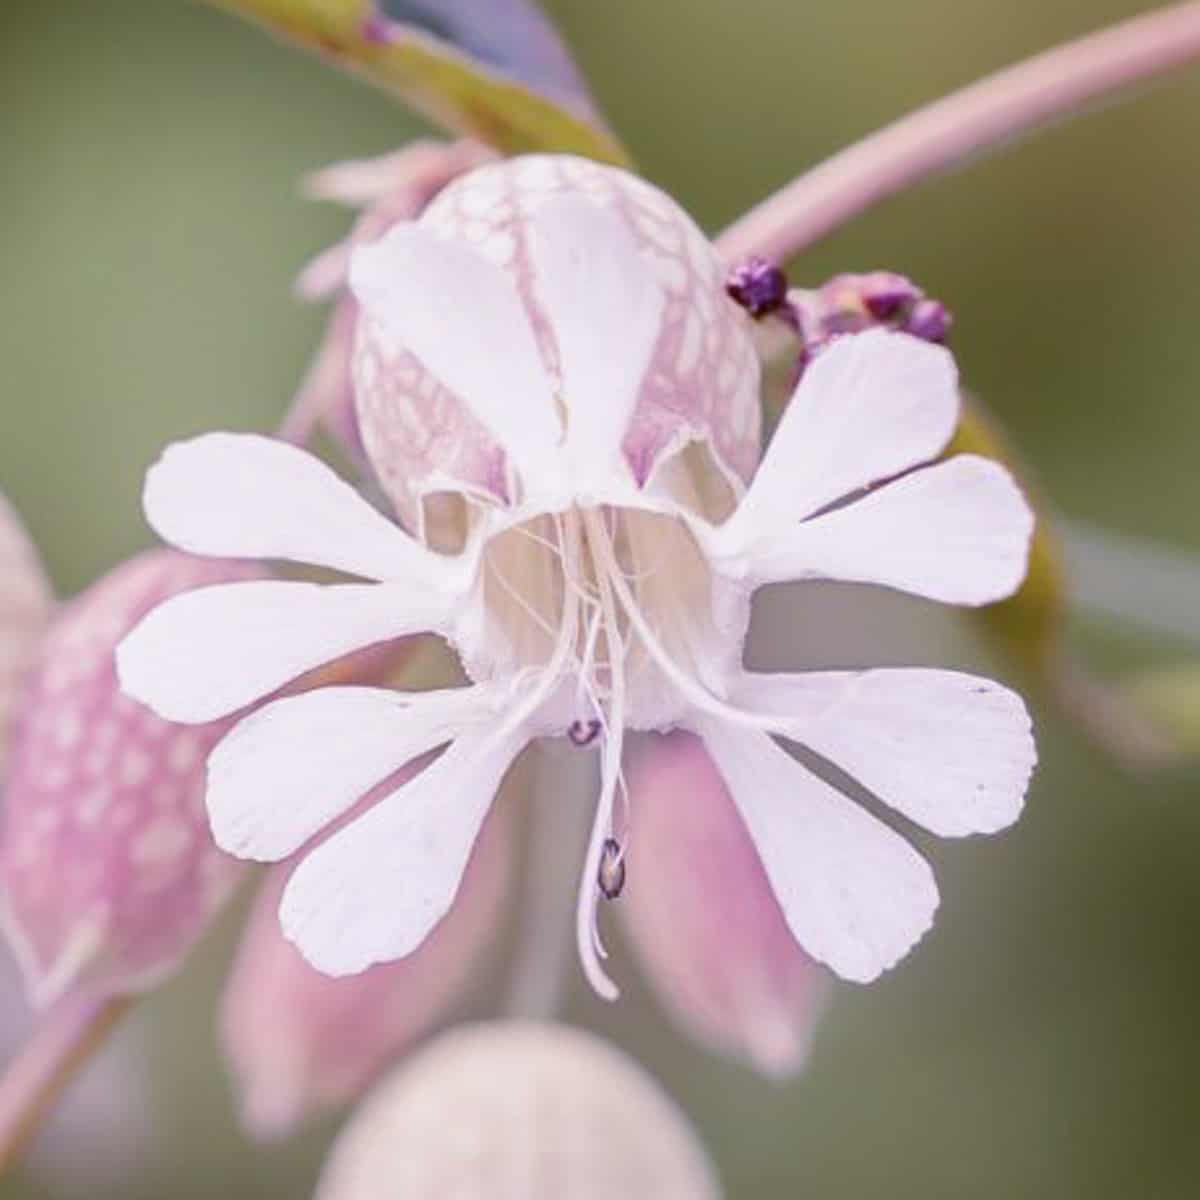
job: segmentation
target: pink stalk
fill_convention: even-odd
[[[735,263],[755,254],[780,263],[876,204],[928,178],[1113,93],[1200,59],[1200,3],[1193,0],[1138,17],[1043,53],[990,76],[894,122],[808,171],[739,219],[722,234],[716,245],[727,262]]]
[[[40,1129],[44,1117],[52,1110],[60,1095],[92,1053],[103,1044],[112,1027],[132,1002],[129,998],[96,996],[73,992],[44,1013],[32,1035],[18,1056],[7,1068],[0,1083],[0,1176],[17,1161],[28,1143]]]

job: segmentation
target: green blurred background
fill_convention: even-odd
[[[1119,774],[1050,713],[1039,711],[1042,764],[1020,827],[988,841],[928,846],[945,893],[938,927],[907,963],[870,989],[839,987],[807,1073],[782,1087],[703,1054],[675,1035],[624,962],[625,1000],[606,1011],[576,988],[571,1017],[601,1028],[647,1063],[687,1108],[713,1150],[732,1198],[1191,1197],[1200,1194],[1200,817],[1192,772],[1137,783]],[[299,198],[299,175],[329,161],[391,149],[422,128],[394,102],[210,9],[174,0],[8,0],[0,9],[0,360],[3,382],[0,485],[26,516],[64,593],[150,541],[136,503],[143,469],[166,440],[209,428],[269,428],[281,412],[321,331],[324,313],[295,303],[288,288],[300,263],[345,230],[346,214]],[[797,263],[796,281],[814,284],[835,271],[886,267],[908,273],[956,312],[955,346],[969,382],[993,405],[1063,513],[1200,553],[1195,445],[1199,431],[1200,73],[1195,72],[886,204]],[[714,229],[821,156],[921,102],[1062,38],[1150,7],[1116,0],[846,0],[836,5],[780,0],[558,0],[548,5],[577,50],[603,107],[646,171]],[[241,1140],[213,1034],[215,1000],[237,924],[233,913],[177,980],[146,1003],[123,1037],[146,1061],[155,1108],[131,1178],[68,1189],[33,1178],[0,1182],[0,1197],[118,1196],[128,1200],[306,1196],[334,1123],[264,1151]],[[817,607],[798,624],[779,598],[765,606],[754,652],[808,662],[812,640],[825,657],[978,665],[1006,675],[955,619],[915,603],[840,599],[827,610],[841,625],[832,651]],[[1168,663],[1189,648],[1082,623],[1074,636],[1101,665]]]

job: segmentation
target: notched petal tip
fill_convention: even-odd
[[[355,974],[375,964],[402,959],[420,946],[453,905],[481,826],[507,770],[528,739],[523,729],[501,737],[491,730],[460,735],[435,762],[308,854],[292,874],[279,905],[284,935],[316,970],[334,977]]]
[[[1017,590],[1027,570],[1034,520],[1030,506],[1006,469],[992,460],[972,455],[960,455],[900,477],[845,506],[827,511],[784,529],[769,520],[731,536],[722,527],[710,539],[719,570],[734,577],[748,577],[758,584],[786,580],[824,579],[877,585],[964,607],[977,607],[1005,599]]]
[[[0,850],[5,929],[18,951],[34,1002],[45,1005],[77,986],[124,994],[150,989],[173,968],[201,932],[236,880],[237,865],[215,849],[208,835],[201,800],[204,758],[224,728],[178,728],[131,703],[119,693],[113,662],[113,643],[145,609],[170,595],[219,580],[244,579],[250,572],[240,564],[197,560],[162,550],[146,553],[123,565],[64,607],[48,633],[14,749]]]
[[[379,966],[352,977],[332,979],[313,969],[279,931],[278,900],[292,867],[283,865],[270,872],[256,898],[221,1003],[221,1041],[239,1086],[243,1123],[257,1139],[275,1140],[290,1134],[309,1117],[358,1098],[377,1074],[434,1026],[467,987],[494,941],[509,880],[512,810],[500,804],[486,820],[456,903],[446,918],[419,949],[402,961]],[[363,799],[358,812],[370,805],[385,785]]]
[[[414,693],[361,686],[327,686],[274,701],[246,717],[220,742],[209,759],[207,803],[211,826],[218,844],[238,857],[270,862],[285,858],[348,810],[370,789],[425,753],[446,743],[491,712],[491,692],[478,686]]]
[[[960,407],[957,367],[949,351],[906,335],[880,329],[839,338],[804,374],[774,436],[748,496],[748,508],[762,508],[761,518],[798,519],[857,491],[932,460],[944,449],[955,431]]]
[[[1036,758],[1031,721],[1021,697],[996,682],[960,672],[920,668],[882,668],[862,672],[752,673],[743,676],[737,688],[737,699],[755,712],[778,717],[777,732],[807,747],[847,774],[889,806],[941,837],[994,833],[1012,824],[1019,817]]]
[[[901,836],[789,756],[766,735],[728,729],[722,723],[708,718],[695,723],[733,796],[788,925],[805,952],[851,982],[868,983],[901,960],[930,928],[938,905],[938,889],[929,863]]]

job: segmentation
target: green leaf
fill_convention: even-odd
[[[542,14],[526,0],[477,0],[473,16],[463,0],[389,0],[388,12],[404,14],[405,20],[394,19],[368,0],[209,0],[216,5],[247,18],[331,60],[404,99],[435,122],[456,133],[472,136],[506,154],[542,151],[573,153],[622,166],[629,161],[622,147],[600,123],[568,54]]]

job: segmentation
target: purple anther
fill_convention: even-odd
[[[585,747],[593,743],[599,735],[601,728],[600,720],[592,719],[587,721],[575,720],[569,725],[566,732],[569,740],[577,747]]]
[[[618,898],[623,890],[626,878],[626,867],[623,853],[619,841],[610,837],[604,841],[597,871],[597,884],[603,896],[610,901]]]
[[[752,257],[730,271],[726,280],[725,290],[730,297],[757,320],[782,308],[786,302],[788,289],[787,276],[779,267],[762,258]]]
[[[892,272],[878,271],[866,276],[861,284],[861,300],[868,311],[876,320],[886,321],[898,315],[903,310],[923,300],[924,293],[905,277]]]

